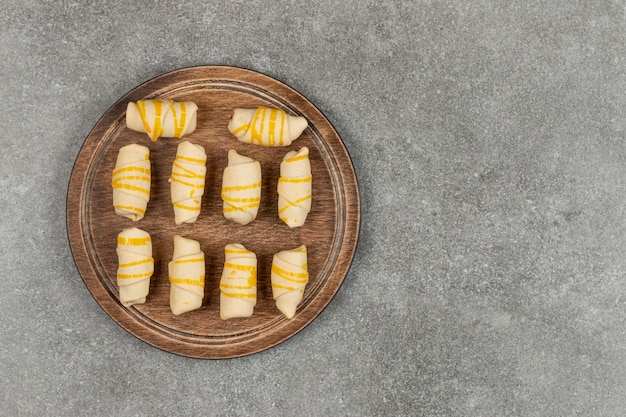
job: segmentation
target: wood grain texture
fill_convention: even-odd
[[[302,95],[279,81],[254,71],[231,67],[202,66],[182,69],[156,77],[126,94],[105,113],[86,139],[73,168],[67,199],[67,222],[69,239],[76,265],[89,291],[106,312],[127,331],[149,344],[172,353],[191,357],[213,359],[244,356],[269,348],[291,337],[312,321],[332,299],[343,281],[353,258],[359,234],[360,206],[357,182],[349,156],[338,134],[321,112]],[[151,196],[144,219],[136,223],[115,214],[112,204],[111,175],[119,148],[132,142],[149,146],[152,169]],[[116,241],[117,234],[127,227],[139,227],[152,235],[155,270],[146,304],[124,308],[118,300]],[[219,316],[219,283],[224,261],[224,247],[230,243],[241,243],[258,256],[258,300],[253,317],[222,321]],[[226,129],[232,110],[238,107],[253,108],[261,105],[283,109],[289,113],[306,117],[309,124],[303,135],[288,147],[265,148],[240,142]],[[132,131],[125,127],[125,111],[128,101],[157,98],[196,102],[199,106],[197,130],[181,139],[160,139],[152,143],[146,134]],[[203,146],[207,153],[207,176],[200,217],[195,224],[176,225],[171,204],[169,178],[179,140],[186,140]],[[206,272],[205,297],[201,309],[175,317],[170,311],[167,266],[172,257],[175,234],[198,240],[205,254]],[[226,220],[222,215],[221,183],[229,149],[260,161],[263,179],[260,210],[257,219],[248,225],[242,226]],[[312,208],[304,227],[291,230],[278,219],[276,190],[281,160],[285,153],[303,146],[309,147],[313,179]],[[288,321],[275,307],[270,284],[270,271],[273,254],[282,250],[294,248],[302,244],[307,245],[310,279],[295,317]]]

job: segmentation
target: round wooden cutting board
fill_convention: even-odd
[[[359,232],[360,204],[357,182],[349,155],[338,134],[320,111],[298,92],[271,77],[246,69],[218,66],[201,66],[182,69],[159,76],[139,86],[124,96],[103,115],[86,139],[73,168],[67,198],[67,223],[69,240],[76,265],[87,287],[97,302],[119,325],[148,344],[172,353],[191,357],[213,359],[244,356],[269,348],[289,338],[305,327],[328,305],[344,280],[355,252]],[[152,172],[150,201],[144,218],[136,223],[115,214],[112,202],[111,176],[119,149],[133,142],[149,147]],[[219,312],[219,284],[224,262],[224,247],[230,243],[240,243],[257,254],[258,262],[258,300],[252,317],[221,320]],[[255,108],[261,105],[283,109],[290,114],[306,117],[309,125],[300,138],[287,147],[268,148],[239,142],[226,128],[234,108]],[[151,234],[155,266],[146,303],[126,308],[118,300],[116,238],[124,228],[138,227]],[[207,154],[207,177],[200,216],[194,224],[176,225],[170,198],[169,179],[178,144],[183,139],[204,147]],[[124,122],[127,102],[155,98],[194,102],[199,106],[196,131],[179,139],[162,138],[152,143],[147,134],[129,130]],[[221,183],[229,149],[260,161],[262,171],[262,197],[258,216],[252,223],[242,226],[225,219],[222,213]],[[204,303],[200,309],[177,316],[172,315],[169,304],[168,262],[172,259],[174,235],[198,240],[205,255],[206,274]],[[309,148],[313,179],[312,208],[304,227],[291,229],[279,220],[277,213],[277,187],[280,163],[285,153],[305,146]],[[270,272],[273,255],[280,251],[295,248],[303,244],[308,248],[309,281],[294,319],[286,319],[275,306],[271,291]]]

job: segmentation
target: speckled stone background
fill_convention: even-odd
[[[626,412],[626,11],[624,1],[319,1],[48,2],[8,0],[0,10],[0,96],[2,101],[0,147],[0,416],[295,416],[623,416]],[[340,133],[354,161],[362,199],[362,227],[356,259],[336,298],[311,325],[286,342],[262,353],[234,360],[207,361],[184,358],[151,347],[120,328],[94,301],[75,268],[66,235],[65,202],[72,165],[86,136],[102,114],[123,94],[150,78],[180,67],[217,64],[239,66],[263,72],[293,86],[319,107]]]

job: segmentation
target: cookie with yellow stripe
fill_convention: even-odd
[[[257,259],[255,253],[246,249],[242,244],[230,244],[225,247],[225,259],[224,266],[220,282],[220,317],[224,320],[240,317],[251,317],[257,301]]]
[[[312,180],[311,167],[309,159],[309,150],[306,146],[297,151],[291,151],[286,154],[283,159],[280,166],[280,175],[277,186],[278,196],[278,215],[281,220],[291,228],[299,227],[303,226],[311,209],[312,197]]]
[[[230,150],[228,154],[228,165],[225,169],[223,174],[221,194],[223,202],[223,215],[228,219],[243,225],[250,223],[257,217],[261,198],[261,193],[262,179],[260,163],[254,159],[239,154],[234,150]]]
[[[152,244],[150,235],[146,232],[137,228],[124,229],[124,230],[118,234],[116,252],[118,257],[117,282],[119,289],[119,297],[120,301],[124,306],[128,307],[132,305],[145,303],[150,287],[150,279],[154,271],[154,260],[152,256]]]
[[[199,145],[193,144],[187,141],[183,141],[178,145],[176,157],[173,163],[171,175],[169,181],[171,185],[171,197],[175,218],[175,222],[178,226],[183,223],[194,223],[200,214],[202,197],[204,193],[206,172],[206,165],[207,157],[204,148]]]
[[[309,279],[307,260],[307,247],[303,245],[295,249],[282,251],[274,255],[271,270],[271,284],[273,295],[277,308],[289,319],[294,317],[297,307],[300,303],[303,297],[305,288]]]
[[[150,199],[151,177],[150,153],[148,148],[144,146],[136,144],[130,144],[120,148],[118,154],[115,167],[112,173],[113,203],[116,214],[117,214],[135,221],[139,221],[144,217],[149,199]]]
[[[126,126],[130,129],[135,131],[147,133],[152,141],[156,141],[159,137],[174,138],[179,138],[184,135],[192,133],[196,128],[198,106],[192,101],[178,102],[171,100],[150,99],[127,103],[126,115]]]
[[[205,275],[205,264],[204,253],[201,251],[199,242],[195,240],[176,235],[174,238],[174,249],[172,261],[168,263],[168,267],[170,286],[170,307],[173,314],[178,315],[200,308],[204,297]]]
[[[288,115],[284,110],[262,106],[255,109],[248,109],[238,108],[234,110],[228,125],[229,131],[238,139],[243,142],[253,144],[270,147],[281,146],[287,146],[297,139],[308,126],[306,118],[299,116]]]

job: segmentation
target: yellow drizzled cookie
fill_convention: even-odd
[[[277,146],[288,146],[301,135],[308,125],[307,120],[303,117],[290,115],[280,109],[265,107],[262,106],[256,109],[235,109],[229,122],[228,127],[229,131],[242,142],[272,147]]]
[[[225,261],[220,283],[220,315],[223,320],[239,317],[250,317],[257,302],[257,259],[254,252],[247,250],[242,244],[230,244],[225,247]]]
[[[116,214],[126,217],[134,221],[141,220],[144,216],[150,196],[151,174],[149,155],[149,149],[143,145],[131,144],[120,148],[115,167],[112,173],[113,203]]]
[[[136,102],[129,102],[127,106],[126,115],[126,124],[129,129],[136,131],[147,133],[151,140],[155,141],[160,137],[175,138],[179,138],[194,131],[196,127],[197,112],[198,108],[196,104],[190,101],[180,102],[169,100],[151,99],[153,100],[140,100]]]
[[[256,218],[260,204],[261,194],[261,168],[259,162],[245,156],[239,154],[234,150],[230,150],[228,154],[228,165],[224,170],[221,193],[223,202],[223,213],[226,218],[243,225],[248,224]]]
[[[192,223],[196,221],[200,213],[202,197],[204,193],[206,172],[206,153],[202,146],[193,144],[187,141],[183,141],[178,145],[176,157],[173,163],[171,176],[169,180],[171,184],[171,199],[175,216],[175,222],[178,226],[183,223]]]
[[[177,315],[197,309],[201,307],[204,295],[205,277],[205,267],[204,254],[200,249],[199,242],[176,235],[174,238],[174,245],[173,260],[169,262],[168,267],[170,285],[170,307],[173,314]]]
[[[312,179],[308,148],[304,147],[297,151],[291,151],[286,154],[283,159],[280,166],[280,175],[277,186],[278,196],[278,217],[291,228],[300,227],[304,224],[307,217],[311,209],[312,191]]]
[[[282,251],[274,255],[271,270],[271,283],[273,295],[277,307],[286,317],[290,319],[294,317],[297,307],[303,298],[304,290],[309,280],[309,276],[307,262],[307,250],[305,245],[299,247],[291,250]]]
[[[119,298],[121,303],[127,307],[132,305],[145,303],[150,287],[150,279],[154,271],[154,260],[152,257],[152,244],[150,235],[146,232],[137,228],[125,229],[118,234],[116,252],[118,257],[117,284],[119,288]]]

